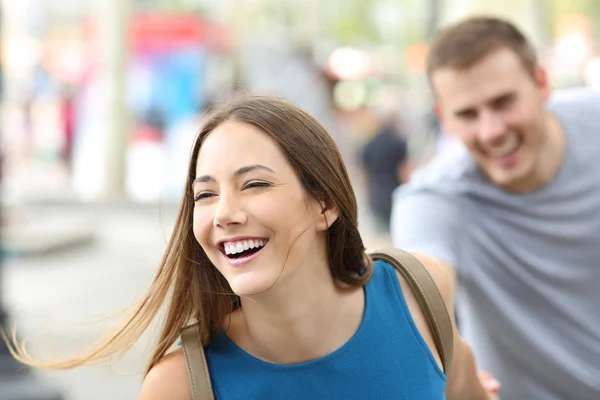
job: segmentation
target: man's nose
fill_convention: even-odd
[[[496,113],[492,111],[483,111],[480,118],[479,140],[483,143],[492,145],[499,144],[498,141],[502,139],[506,132],[506,125],[503,120],[501,116]]]

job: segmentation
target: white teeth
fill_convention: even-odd
[[[491,148],[486,146],[485,149],[489,156],[494,158],[498,158],[503,157],[509,154],[515,150],[519,146],[519,141],[516,134],[513,133],[508,135],[508,136],[502,145],[495,147]]]
[[[247,250],[262,247],[264,246],[264,240],[243,240],[245,241],[233,242],[228,242],[224,244],[225,254],[230,255],[237,254]]]

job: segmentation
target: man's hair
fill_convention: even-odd
[[[490,52],[499,48],[504,47],[511,49],[517,55],[527,72],[534,78],[537,64],[537,58],[534,48],[522,32],[513,24],[505,20],[493,17],[478,16],[469,18],[463,21],[445,28],[438,33],[431,43],[427,63],[427,75],[431,83],[432,74],[437,70],[446,67],[459,69],[468,68],[480,60]]]

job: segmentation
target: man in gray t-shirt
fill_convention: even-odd
[[[479,368],[491,372],[502,384],[499,394],[502,400],[600,400],[600,92],[589,89],[574,89],[549,97],[548,81],[543,69],[538,66],[531,46],[517,29],[507,22],[490,18],[472,18],[442,31],[431,45],[428,72],[442,123],[461,143],[439,155],[395,193],[392,220],[392,237],[397,247],[431,256],[453,268],[459,285],[457,307],[463,336],[473,348]]]

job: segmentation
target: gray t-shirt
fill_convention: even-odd
[[[559,119],[566,133],[566,158],[554,180],[538,191],[524,195],[510,194],[492,185],[480,172],[464,148],[459,145],[435,158],[406,185],[395,191],[392,221],[392,235],[395,246],[411,251],[418,251],[448,262],[456,268],[459,282],[457,305],[461,333],[473,348],[479,369],[491,371],[503,385],[499,396],[504,400],[600,400],[600,93],[583,88],[556,94],[546,107]]]

